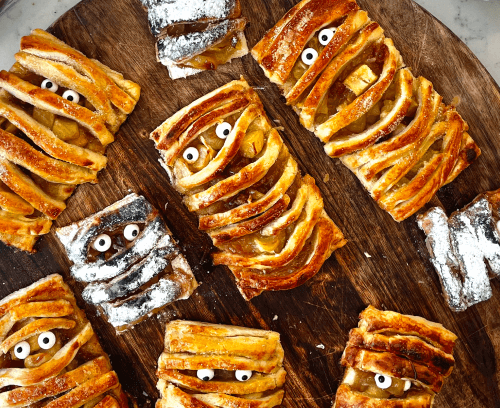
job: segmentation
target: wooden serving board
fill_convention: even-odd
[[[84,0],[54,23],[50,29],[55,35],[86,54],[119,71],[142,86],[142,98],[108,151],[109,165],[101,174],[99,184],[79,187],[55,225],[62,226],[88,216],[132,192],[143,194],[160,209],[190,262],[201,286],[189,300],[178,302],[119,337],[79,296],[83,286],[70,279],[68,260],[54,233],[42,238],[36,255],[18,253],[0,244],[0,298],[51,273],[62,273],[76,293],[108,352],[126,390],[137,398],[140,406],[151,407],[157,398],[155,368],[162,349],[165,322],[178,318],[273,329],[281,333],[288,373],[284,406],[329,408],[343,374],[339,361],[351,328],[357,326],[358,314],[367,304],[424,317],[442,323],[459,336],[455,354],[456,368],[436,400],[436,407],[463,408],[500,407],[500,282],[493,280],[493,298],[462,313],[452,313],[443,299],[438,278],[430,262],[422,234],[413,217],[398,225],[375,204],[352,173],[339,162],[326,156],[319,140],[300,126],[297,116],[284,102],[275,86],[270,83],[250,55],[212,72],[207,72],[188,79],[170,81],[166,68],[156,62],[153,38],[148,29],[146,14],[138,0]],[[180,108],[241,75],[256,87],[271,118],[284,127],[285,140],[304,171],[314,176],[323,194],[327,211],[350,241],[345,247],[335,252],[316,276],[295,290],[263,294],[248,303],[238,293],[228,268],[212,266],[209,255],[211,248],[209,237],[198,231],[195,216],[187,211],[158,162],[158,154],[148,136],[152,130]],[[485,69],[466,46],[442,24],[411,0],[359,0],[360,5],[387,30],[415,75],[425,75],[449,103],[456,95],[462,99],[458,110],[470,125],[470,133],[483,150],[482,156],[452,184],[442,189],[430,204],[444,206],[449,213],[467,204],[479,193],[500,187],[500,96],[498,87]],[[243,14],[251,21],[246,33],[251,47],[299,0],[243,0]]]

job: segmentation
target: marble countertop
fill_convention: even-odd
[[[475,0],[415,0],[445,24],[469,46],[479,59],[486,67],[500,85],[500,1],[494,0],[489,1]],[[20,38],[34,28],[46,28],[62,14],[79,2],[79,0],[6,0],[6,4],[0,13],[0,69],[9,69],[14,60],[13,55],[17,52]]]

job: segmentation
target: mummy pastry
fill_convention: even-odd
[[[151,134],[162,157],[162,163],[169,174],[174,187],[183,194],[185,205],[199,216],[199,227],[208,233],[219,250],[213,257],[215,265],[228,265],[236,277],[237,284],[243,296],[248,300],[266,290],[291,289],[303,283],[317,272],[332,252],[346,243],[342,234],[323,209],[323,199],[312,177],[301,175],[296,161],[290,154],[277,131],[272,126],[255,91],[242,79],[230,83],[199,99],[170,117]]]
[[[114,135],[134,108],[140,93],[139,86],[97,61],[89,59],[53,36],[41,30],[34,30],[31,35],[21,38],[20,52],[15,55],[17,61],[9,72],[0,71],[0,151],[0,240],[7,244],[31,252],[38,236],[48,233],[52,223],[66,207],[65,201],[79,184],[97,182],[97,172],[106,166],[105,148],[114,140]]]
[[[248,53],[244,29],[247,22],[245,18],[240,18],[241,9],[239,0],[146,0],[142,2],[147,8],[150,27],[152,34],[158,37],[156,44],[157,60],[167,67],[171,78],[175,79],[192,75],[205,70],[215,70],[218,66],[226,63],[235,58],[240,58]]]
[[[12,294],[0,301],[0,407],[43,407],[47,408],[92,406],[96,408],[128,408],[129,404],[107,355],[102,349],[97,338],[83,311],[78,308],[73,294],[60,275],[51,275],[27,287]]]
[[[157,211],[141,196],[132,194],[92,216],[63,228],[57,229],[57,235],[66,249],[69,258],[74,264],[71,268],[71,275],[77,280],[88,283],[82,295],[87,302],[100,306],[108,320],[118,331],[123,331],[169,304],[180,299],[187,299],[198,285],[186,260],[180,252],[168,228]]]
[[[157,403],[156,408],[183,407],[215,408],[250,407],[272,408],[281,404],[284,393],[283,389],[286,373],[283,367],[283,350],[278,333],[270,331],[231,326],[183,321],[172,321],[166,326],[165,349],[159,359],[157,374],[159,378],[157,386],[161,394],[161,398]]]
[[[427,235],[426,243],[431,256],[431,260],[440,278],[445,298],[451,308],[455,311],[462,311],[475,304],[489,299],[492,295],[492,290],[490,285],[489,270],[496,276],[500,276],[500,190],[479,195],[471,204],[454,213],[448,218],[443,210],[438,207],[433,208],[424,214],[418,217],[418,225]]]
[[[479,156],[480,150],[467,132],[468,127],[453,106],[446,106],[430,82],[423,77],[415,78],[405,64],[391,39],[385,37],[383,29],[360,9],[354,0],[303,0],[285,15],[251,51],[270,80],[279,86],[287,101],[299,115],[301,123],[325,143],[325,152],[332,157],[338,157],[358,178],[378,204],[398,222],[408,218],[429,201],[439,188],[452,181]]]
[[[428,321],[420,317],[404,315],[389,311],[383,312],[370,306],[361,313],[358,328],[351,330],[348,343],[342,357],[342,365],[346,367],[344,378],[338,389],[333,408],[351,408],[355,407],[386,408],[428,408],[432,406],[435,394],[440,392],[444,379],[450,375],[454,367],[453,349],[456,336],[439,324]]]

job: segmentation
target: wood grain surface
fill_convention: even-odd
[[[301,126],[292,109],[286,106],[276,87],[267,80],[258,65],[249,55],[218,70],[175,81],[169,79],[166,68],[156,62],[153,38],[148,29],[146,14],[138,0],[85,0],[52,24],[51,31],[72,46],[122,73],[142,86],[142,95],[136,109],[121,129],[114,144],[108,149],[109,165],[101,172],[99,184],[79,187],[55,225],[62,226],[90,215],[133,191],[144,195],[160,209],[190,262],[201,286],[189,300],[178,302],[119,337],[80,297],[82,285],[70,279],[68,259],[53,232],[40,240],[38,253],[31,256],[0,246],[0,298],[56,271],[67,279],[96,329],[126,390],[137,398],[140,406],[151,407],[157,398],[155,370],[158,357],[162,350],[165,321],[179,318],[272,329],[281,333],[288,373],[284,407],[330,407],[343,373],[339,361],[350,329],[357,325],[358,313],[368,304],[409,314],[415,314],[442,323],[458,335],[455,370],[436,399],[435,407],[463,408],[500,407],[500,281],[493,280],[493,298],[462,313],[452,313],[443,299],[438,278],[430,262],[422,234],[413,217],[399,225],[375,204],[354,176],[341,163],[326,156],[319,140]],[[315,177],[325,199],[325,208],[350,241],[330,258],[319,273],[302,287],[285,292],[265,293],[248,303],[239,295],[228,268],[212,266],[209,255],[211,248],[209,237],[198,231],[195,216],[187,212],[158,162],[158,154],[147,135],[178,109],[242,74],[257,89],[271,118],[284,128],[284,139],[304,171]],[[448,213],[465,205],[479,193],[500,187],[500,96],[498,87],[485,69],[466,46],[442,24],[411,0],[359,0],[360,5],[387,30],[415,75],[425,75],[449,103],[457,95],[462,101],[458,109],[470,126],[470,133],[483,150],[482,156],[452,184],[442,189],[430,204],[444,206]],[[246,33],[251,47],[299,0],[242,0],[243,14],[251,21]]]

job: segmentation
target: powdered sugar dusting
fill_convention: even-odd
[[[440,277],[450,307],[457,311],[464,310],[470,306],[488,299],[492,296],[486,261],[494,274],[500,275],[500,236],[493,219],[491,205],[485,197],[479,196],[473,203],[464,209],[455,213],[448,219],[442,209],[435,208],[419,218],[419,225],[427,234],[427,243],[432,257],[432,261]]]
[[[207,22],[221,20],[229,18],[236,5],[236,0],[142,0],[147,2],[149,23],[152,34],[157,36],[161,33],[162,29],[171,24],[188,23],[203,21]]]

